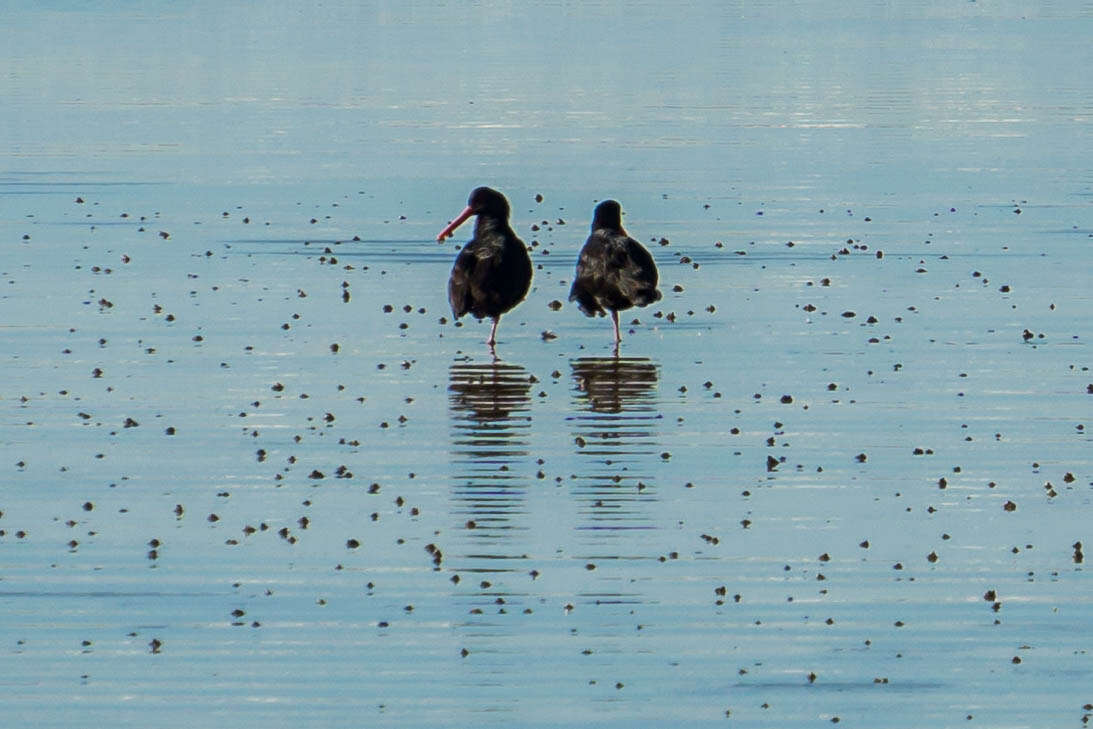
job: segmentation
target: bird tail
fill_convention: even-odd
[[[653,287],[636,290],[634,293],[633,300],[634,305],[639,306],[645,306],[660,300],[662,295],[660,291]]]

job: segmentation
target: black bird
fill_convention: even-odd
[[[657,290],[658,272],[652,256],[639,242],[628,236],[621,224],[621,206],[616,200],[605,200],[596,206],[591,227],[591,233],[580,253],[569,299],[577,302],[579,307],[587,316],[603,315],[609,310],[613,321],[616,346],[621,341],[618,312],[636,306],[645,306],[661,299],[661,292]]]
[[[487,344],[492,347],[496,342],[495,336],[500,316],[512,309],[526,297],[532,280],[532,264],[525,245],[516,235],[509,225],[510,206],[503,194],[488,187],[477,187],[470,195],[467,206],[457,218],[447,225],[437,238],[440,243],[472,215],[476,216],[474,236],[461,250],[454,263],[448,285],[449,302],[455,319],[469,313],[479,319],[490,317],[493,323]]]

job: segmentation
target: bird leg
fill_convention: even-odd
[[[492,318],[493,322],[489,337],[486,342],[491,348],[496,344],[496,340],[495,335],[499,323],[500,315]]]
[[[611,315],[614,328],[614,340],[617,346],[621,339],[620,331],[619,326],[619,316],[617,311],[611,309]]]

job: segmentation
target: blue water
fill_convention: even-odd
[[[0,40],[0,372],[0,711],[11,726],[717,726],[1008,727],[1079,726],[1090,711],[1090,583],[1081,547],[1093,546],[1089,324],[1093,181],[1090,169],[1092,7],[1079,3],[727,3],[349,4],[54,4],[7,8]],[[505,191],[537,269],[528,300],[501,320],[496,357],[484,346],[488,323],[451,321],[444,284],[461,237],[437,246],[434,237],[480,183]],[[620,199],[627,229],[655,254],[664,300],[624,315],[622,350],[613,356],[610,321],[586,319],[566,301],[572,269],[596,200]]]

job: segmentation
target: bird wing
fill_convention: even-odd
[[[472,300],[472,286],[471,282],[478,264],[479,258],[469,243],[459,253],[453,266],[448,284],[448,297],[452,312],[457,319],[470,311]]]
[[[628,262],[623,270],[633,286],[643,288],[655,290],[658,282],[658,271],[652,256],[646,248],[633,238],[627,237],[625,241],[625,256]]]
[[[607,309],[618,311],[635,306],[644,306],[660,299],[661,295],[657,289],[658,273],[653,257],[640,243],[621,232],[599,229],[590,236],[580,254],[570,296],[587,315],[602,314]]]
[[[589,316],[606,313],[598,298],[606,283],[608,262],[607,237],[600,231],[594,231],[586,241],[580,252],[570,293],[569,300],[576,301],[582,312]]]
[[[509,237],[476,239],[463,248],[456,260],[449,281],[449,301],[456,319],[468,312],[479,318],[487,316],[496,316],[511,309],[526,297],[532,277],[532,264],[523,243],[513,234]]]

